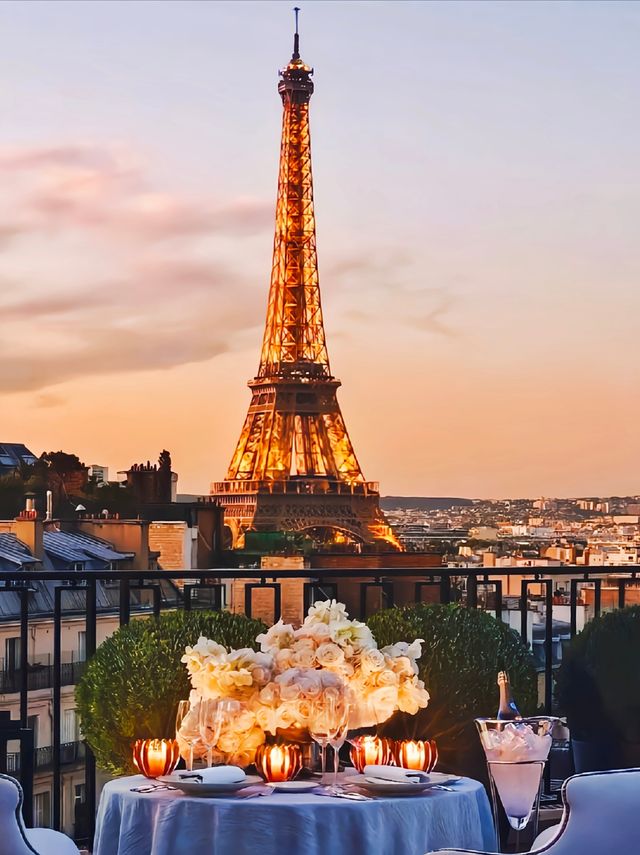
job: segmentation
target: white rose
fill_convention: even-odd
[[[312,623],[308,624],[305,624],[295,631],[295,636],[297,640],[305,638],[311,638],[318,644],[330,638],[330,628],[328,624],[320,623]]]
[[[422,644],[424,643],[424,639],[415,639],[407,648],[405,655],[414,661],[416,661],[421,658],[422,654]]]
[[[272,626],[268,631],[257,636],[256,640],[260,645],[263,652],[270,652],[290,646],[294,638],[294,631],[292,625],[286,625],[281,618],[277,623]]]
[[[384,722],[392,715],[396,708],[398,694],[398,690],[394,687],[389,686],[378,688],[370,692],[366,699],[371,705],[375,711],[378,724]]]
[[[336,667],[342,664],[345,658],[343,650],[336,644],[332,642],[327,642],[320,645],[317,649],[315,655],[318,664],[323,667]]]
[[[309,669],[314,667],[316,663],[316,658],[315,651],[306,647],[294,652],[292,659],[295,666],[299,668],[307,668]]]
[[[377,686],[397,686],[399,682],[399,676],[393,671],[386,668],[375,675]]]
[[[399,656],[390,660],[389,665],[394,671],[396,673],[401,676],[411,677],[415,675],[418,669],[416,664],[406,656]]]
[[[301,683],[292,682],[287,684],[281,685],[280,690],[280,697],[282,701],[290,701],[298,699],[303,690]]]
[[[293,652],[291,649],[287,648],[278,651],[275,655],[275,666],[278,671],[282,672],[294,667]]]
[[[334,600],[318,601],[312,605],[309,609],[307,618],[305,619],[305,623],[317,622],[328,624],[332,622],[347,620],[348,616],[345,605]]]
[[[375,648],[370,648],[362,651],[360,658],[360,666],[365,674],[382,671],[386,665],[385,655],[379,650]]]

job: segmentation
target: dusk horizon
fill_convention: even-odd
[[[634,422],[640,414],[636,336],[638,260],[634,225],[640,213],[637,162],[640,121],[631,109],[640,80],[640,60],[634,49],[640,10],[623,3],[313,3],[301,8],[301,56],[314,70],[315,93],[310,107],[320,287],[332,374],[343,382],[337,397],[366,480],[379,482],[381,496],[492,498],[630,496],[640,494]],[[6,185],[0,223],[2,248],[0,398],[4,442],[24,442],[35,454],[61,449],[116,472],[170,450],[180,493],[208,494],[210,482],[223,480],[251,398],[246,382],[257,372],[269,290],[281,114],[276,75],[291,56],[293,19],[289,3],[66,3],[7,3],[0,10],[7,39],[0,168]]]

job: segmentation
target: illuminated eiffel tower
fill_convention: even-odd
[[[211,492],[225,508],[225,522],[231,532],[233,547],[242,547],[246,530],[269,531],[306,531],[319,543],[386,544],[387,548],[399,548],[379,506],[378,484],[365,480],[346,429],[336,395],[340,382],[331,373],[324,331],[318,275],[310,143],[309,104],[314,88],[311,68],[300,59],[297,11],[293,56],[281,73],[278,90],[284,103],[273,258],[266,324],[258,373],[249,383],[253,398],[224,482],[212,483]]]

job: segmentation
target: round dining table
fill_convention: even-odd
[[[408,797],[386,796],[364,801],[355,801],[328,796],[320,789],[305,793],[275,793],[247,799],[248,791],[216,798],[189,796],[178,790],[159,789],[145,793],[131,791],[150,782],[141,776],[118,778],[106,784],[101,793],[93,851],[94,855],[366,855],[420,855],[439,848],[491,849],[495,847],[495,834],[490,805],[483,784],[471,779],[461,778],[448,790],[429,790]]]

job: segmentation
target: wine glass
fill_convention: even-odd
[[[348,706],[344,691],[334,688],[327,688],[318,699],[312,702],[309,717],[309,732],[312,738],[321,746],[321,767],[323,784],[326,776],[326,746],[338,737],[338,731],[344,730],[345,737],[348,720]],[[343,736],[340,745],[345,741]]]
[[[332,788],[336,790],[337,784],[337,778],[339,766],[339,753],[346,740],[348,731],[351,707],[350,700],[345,693],[339,694],[331,694],[328,699],[328,721],[330,728],[330,734],[329,741],[334,753],[334,771]]]
[[[321,764],[322,782],[324,782],[326,771],[326,749],[330,739],[333,735],[333,731],[330,726],[328,712],[328,702],[327,701],[326,694],[311,702],[308,721],[309,732],[312,739],[320,746],[321,752]]]
[[[201,699],[198,709],[198,722],[200,738],[206,750],[206,766],[210,768],[213,764],[213,749],[219,740],[223,721],[222,717],[218,710],[218,705],[224,702],[211,699]]]
[[[188,753],[185,762],[187,771],[191,772],[193,768],[195,746],[200,740],[197,716],[196,710],[194,708],[191,722],[186,721],[188,726],[181,735],[181,739],[188,744]],[[179,700],[176,718],[176,736],[177,736],[186,720],[192,710],[191,704],[189,700]]]
[[[218,737],[216,741],[220,740],[222,734],[230,728],[245,706],[245,704],[237,700],[231,699],[222,699],[217,702],[216,711],[216,718],[218,725]],[[224,757],[221,762],[225,762]]]
[[[373,704],[369,700],[365,700],[352,696],[349,703],[348,716],[348,724],[346,734],[346,740],[351,745],[357,745],[357,741],[364,736],[376,736],[378,727],[376,710]]]

